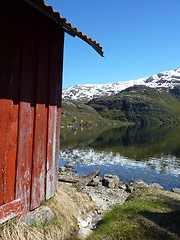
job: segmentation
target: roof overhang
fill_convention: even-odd
[[[62,27],[63,27],[64,31],[74,37],[76,36],[80,38],[87,43],[92,47],[103,57],[104,55],[102,48],[99,43],[92,39],[82,32],[80,31],[72,25],[63,17],[56,11],[50,6],[43,2],[45,1],[42,0],[23,0],[27,3],[42,13]]]

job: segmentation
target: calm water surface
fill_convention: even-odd
[[[116,128],[104,131],[96,129],[75,130],[67,129],[63,129],[61,133],[61,144],[60,165],[63,165],[67,162],[72,162],[76,163],[75,171],[80,175],[88,174],[99,166],[101,169],[101,176],[105,173],[117,174],[120,178],[121,181],[126,182],[137,179],[142,179],[146,182],[157,182],[167,189],[174,187],[180,187],[180,127],[139,128],[133,127],[127,128]]]

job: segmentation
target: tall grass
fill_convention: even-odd
[[[69,186],[65,184],[61,184],[59,187],[58,193],[51,199],[47,201],[43,202],[43,204],[49,207],[54,212],[55,216],[53,220],[47,221],[42,225],[33,224],[32,226],[27,226],[18,219],[17,218],[9,221],[0,227],[0,239],[3,240],[45,240],[43,239],[50,240],[57,240],[76,239],[76,234],[78,230],[77,219],[78,216],[83,214],[89,211],[94,208],[94,204],[87,195],[77,192],[76,189]]]

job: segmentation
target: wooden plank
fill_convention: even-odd
[[[58,189],[58,180],[59,166],[59,162],[60,144],[60,139],[61,121],[62,103],[62,81],[63,65],[63,61],[64,43],[64,33],[63,31],[59,31],[59,51],[57,51],[57,60],[58,58],[57,64],[59,63],[60,66],[58,67],[57,65],[57,69],[59,70],[57,74],[58,74],[56,95],[57,97],[57,119],[56,134],[57,138],[56,143],[56,167],[55,186],[55,190],[57,193]]]
[[[95,178],[100,172],[100,168],[96,169],[98,170],[95,170],[80,181],[77,183],[75,185],[78,191],[81,191],[87,184],[93,180],[93,178]]]
[[[22,22],[20,18],[15,17],[16,20],[12,22],[8,17],[7,34],[5,34],[7,38],[6,42],[8,51],[7,56],[9,56],[9,63],[8,61],[9,69],[9,73],[11,77],[11,81],[9,81],[8,89],[9,109],[9,114],[7,119],[8,125],[8,137],[7,148],[6,161],[4,167],[4,203],[8,203],[15,199],[15,179],[16,169],[17,147],[18,121],[19,103],[19,83],[21,63],[21,56],[22,34]],[[12,17],[20,11],[19,6],[17,11],[14,11],[14,5],[10,11],[8,8],[8,12]]]
[[[48,199],[55,195],[55,166],[56,148],[56,132],[57,114],[57,107],[55,106],[49,106],[49,110],[48,127],[48,133],[47,152],[47,166],[46,187],[46,199]]]
[[[6,83],[7,67],[5,61],[4,61],[6,54],[4,51],[5,46],[4,45],[4,34],[2,34],[2,35],[0,38],[0,137],[1,135],[0,140],[0,207],[3,203],[3,182],[4,162],[4,151],[5,145],[4,147],[5,141],[5,137],[6,117],[4,113],[5,110],[6,112],[6,106],[5,108],[6,102],[7,101],[3,98],[6,94]],[[0,15],[0,25],[1,33],[5,32],[4,31],[3,25],[2,23],[5,16],[4,15],[4,7],[3,3],[1,3],[2,10],[3,10]]]
[[[1,135],[2,137],[0,139],[0,207],[3,203],[3,147],[4,149],[3,144],[3,135]],[[0,119],[0,134],[2,134],[2,119]],[[2,104],[0,99],[0,117],[2,112],[1,104]]]
[[[0,195],[1,202],[0,206],[3,203],[7,203],[13,200],[14,200],[14,195],[15,173],[16,152],[17,148],[17,132],[18,110],[18,105],[14,106],[12,100],[6,100],[8,99],[4,100],[5,101],[0,100],[0,114],[1,118],[0,131],[1,136],[0,143],[0,156],[1,162],[0,166],[2,175],[1,176],[1,190]]]
[[[62,46],[64,42],[64,33],[60,35],[59,34],[59,29],[56,25],[52,25],[51,43],[51,47],[50,70],[50,81],[49,86],[50,84],[49,99],[49,110],[48,127],[48,131],[47,154],[47,165],[46,188],[46,199],[53,197],[57,188],[58,177],[57,174],[58,169],[57,164],[58,166],[57,153],[57,137],[58,139],[57,133],[59,136],[59,129],[57,132],[57,125],[59,124],[60,120],[59,116],[60,116],[59,110],[57,110],[58,99],[57,98],[57,91],[59,91],[60,86],[57,82],[61,81],[62,71],[62,65],[60,60],[59,54],[63,54],[62,50],[63,50]]]
[[[7,122],[9,110],[8,89],[10,76],[9,71],[9,64],[7,51],[8,51],[6,40],[7,41],[6,37],[7,31],[7,29],[5,25],[3,28],[3,21],[7,19],[5,14],[6,10],[5,2],[4,2],[0,5],[2,6],[3,10],[0,15],[0,27],[2,35],[0,38],[0,207],[4,202],[4,170],[6,159],[8,135],[7,137],[8,129],[8,124]]]
[[[36,93],[36,117],[35,122],[34,145],[33,155],[32,176],[31,199],[31,205],[30,209],[32,210],[39,206],[41,202],[45,197],[45,174],[46,160],[47,138],[47,125],[48,111],[47,107],[48,103],[48,93],[49,71],[49,39],[48,22],[44,21],[47,19],[39,19],[40,23],[38,25],[39,29],[38,48],[38,63]]]
[[[8,135],[8,123],[7,121],[9,113],[9,100],[5,99],[0,99],[0,136],[0,205],[4,204],[4,189],[5,179],[4,181],[5,173],[5,166],[7,157],[7,153]]]
[[[45,181],[45,166],[46,154],[47,126],[47,110],[43,104],[36,104],[36,118],[35,123],[34,144],[33,156],[32,175],[31,196],[31,203],[30,210],[32,210],[39,206],[40,206],[41,201],[44,199],[45,195],[44,183]]]
[[[7,117],[8,131],[8,135],[7,133],[8,138],[7,141],[6,156],[6,160],[4,166],[4,180],[3,178],[4,186],[4,195],[3,199],[4,203],[12,202],[11,201],[15,198],[14,194],[15,182],[15,175],[16,165],[15,167],[16,162],[17,144],[17,138],[18,118],[18,105],[13,105],[13,101],[10,101],[9,108],[9,120]]]
[[[2,35],[0,39],[0,103],[0,136],[1,134],[0,143],[0,180],[1,184],[0,191],[0,205],[14,200],[15,171],[16,155],[17,148],[18,114],[19,81],[21,50],[20,52],[21,44],[21,36],[20,32],[21,26],[21,21],[16,17],[13,23],[9,17],[9,14],[12,18],[16,13],[19,17],[18,11],[20,11],[19,5],[15,12],[16,3],[12,3],[10,10],[7,2],[4,2],[4,8],[0,20],[0,27]]]
[[[33,147],[34,128],[34,124],[35,86],[36,77],[37,55],[37,43],[36,38],[37,34],[36,23],[36,17],[30,9],[25,6],[23,10],[24,16],[23,24],[24,22],[23,33],[24,33],[23,40],[22,66],[21,71],[21,86],[20,99],[19,122],[18,150],[17,163],[16,186],[16,198],[20,198],[23,206],[23,210],[29,210],[30,206],[31,182],[31,178]]]
[[[4,222],[13,218],[17,216],[21,211],[21,201],[22,200],[19,199],[15,200],[9,203],[5,204],[2,206],[0,206],[0,224],[4,223]]]
[[[59,166],[59,162],[60,146],[60,137],[61,121],[61,108],[57,108],[57,118],[56,133],[56,149],[55,164],[55,192],[59,191],[58,190],[58,178]],[[61,91],[60,92],[61,94]]]
[[[59,182],[72,183],[77,183],[83,179],[87,177],[86,176],[82,177],[71,175],[73,176],[70,176],[65,174],[61,174],[58,176],[58,180]],[[92,182],[90,182],[86,185],[88,186],[92,186],[94,187],[98,186],[98,183]]]

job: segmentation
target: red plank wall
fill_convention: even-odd
[[[6,204],[10,203],[14,200],[20,199],[22,210],[32,210],[39,206],[43,199],[48,199],[54,195],[57,190],[58,176],[58,157],[60,142],[61,99],[62,85],[63,54],[64,38],[64,33],[62,29],[46,17],[21,1],[18,6],[12,1],[3,0],[0,6],[0,79],[0,218],[2,218],[1,214]]]

